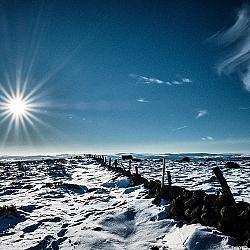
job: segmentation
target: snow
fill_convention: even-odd
[[[169,202],[162,199],[159,207],[152,204],[152,199],[146,199],[147,191],[142,185],[131,187],[129,179],[116,173],[109,171],[90,159],[72,159],[67,154],[65,163],[51,166],[45,163],[33,164],[26,163],[26,172],[16,164],[12,163],[7,167],[1,167],[0,190],[0,206],[7,205],[15,205],[19,212],[18,216],[7,214],[0,217],[0,249],[12,250],[29,249],[129,249],[149,249],[153,247],[164,249],[247,249],[247,247],[236,247],[234,239],[224,235],[212,228],[194,224],[181,226],[176,222],[166,218],[169,210]],[[203,161],[203,165],[198,161],[186,163],[177,163],[170,160],[167,163],[167,170],[171,171],[174,183],[192,189],[202,189],[212,194],[220,188],[219,183],[209,180],[212,175],[211,166]],[[225,176],[238,200],[243,199],[249,202],[249,170],[250,166],[249,161],[243,161],[239,160],[241,169],[223,169]],[[132,167],[138,164],[140,173],[147,178],[161,179],[162,167],[160,161],[144,160],[141,164],[133,163]],[[216,162],[219,166],[223,166],[224,162],[220,160]],[[124,167],[128,166],[128,162],[123,162]],[[7,162],[9,158],[5,158],[1,161]]]
[[[202,250],[215,249],[233,249],[237,242],[233,238],[222,235],[217,231],[207,227],[191,224],[193,225],[185,225],[181,228],[173,227],[171,231],[163,238],[163,242],[171,249],[188,249],[197,250],[204,249]]]

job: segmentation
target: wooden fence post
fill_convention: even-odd
[[[110,171],[111,165],[111,158],[109,158],[108,168]]]
[[[235,204],[235,201],[230,189],[225,178],[224,177],[219,167],[215,167],[214,166],[213,171],[215,175],[219,181],[221,185],[222,189],[222,192],[234,201]]]
[[[138,170],[138,166],[136,164],[135,167],[135,171],[137,176],[139,174]]]
[[[166,165],[165,158],[163,158],[163,164],[162,177],[161,187],[162,189],[164,185],[165,173],[165,167]]]
[[[171,184],[172,184],[170,171],[167,171],[168,184],[170,188]]]

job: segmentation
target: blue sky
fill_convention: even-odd
[[[89,152],[244,152],[250,153],[250,64],[248,39],[250,41],[249,7],[246,3],[239,1],[149,1],[19,1],[0,1],[0,21],[1,43],[0,48],[1,120],[0,124],[2,152],[10,154],[24,153]],[[16,98],[18,90],[23,93],[22,98],[28,97],[30,108],[22,122],[11,121],[11,114],[6,119],[6,95],[12,90]]]

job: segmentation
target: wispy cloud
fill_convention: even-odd
[[[145,100],[147,99],[140,97],[142,98],[138,98],[137,101],[137,102],[144,103],[149,103],[151,101]]]
[[[196,116],[196,119],[198,119],[206,115],[207,115],[208,111],[207,113],[207,110],[202,110],[198,111],[198,112]]]
[[[250,108],[250,107],[239,107],[240,110],[249,110]]]
[[[187,78],[182,78],[182,82],[185,83],[191,83],[193,81],[191,79]]]
[[[136,74],[129,74],[129,77],[135,79],[137,82],[149,85],[169,85],[167,86],[176,85],[180,85],[193,82],[192,81],[192,80],[188,78],[182,78],[179,80],[174,80],[166,81],[158,79],[153,77],[149,77]]]
[[[218,64],[217,69],[219,74],[224,74],[229,75],[233,73],[239,74],[238,75],[244,85],[245,89],[250,92],[250,6],[245,4],[241,8],[238,12],[234,24],[226,30],[217,33],[210,38],[216,40],[218,44],[222,45],[230,50],[227,57]]]
[[[182,130],[188,127],[189,126],[184,125],[186,126],[182,126],[174,129],[171,131],[177,131]]]
[[[184,84],[184,82],[175,80],[171,82],[173,85],[180,85]]]
[[[214,138],[210,136],[208,136],[200,138],[204,141],[214,141]]]

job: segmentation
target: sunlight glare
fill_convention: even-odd
[[[11,99],[8,105],[8,108],[11,113],[15,116],[20,116],[24,115],[27,111],[27,105],[24,100],[23,100],[20,98],[13,98],[15,99]]]
[[[21,90],[19,80],[16,88],[12,87],[9,83],[9,89],[5,89],[0,83],[0,125],[6,128],[3,134],[2,145],[5,145],[6,141],[11,141],[13,137],[16,141],[22,138],[22,140],[29,140],[31,130],[29,129],[37,130],[36,124],[43,125],[46,127],[47,124],[42,121],[38,116],[42,113],[42,108],[45,107],[45,103],[39,102],[41,95],[37,94],[38,89],[36,88],[29,90],[28,92],[25,85]]]

